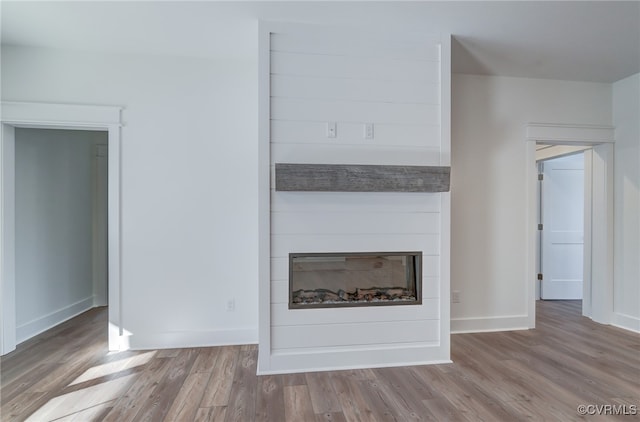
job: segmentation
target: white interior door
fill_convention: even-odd
[[[546,300],[575,299],[582,299],[584,242],[584,153],[547,160],[543,165],[544,178],[542,184],[542,269],[543,277],[541,285],[541,298]]]

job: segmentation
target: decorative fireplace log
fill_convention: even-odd
[[[375,288],[363,289],[358,288],[352,292],[346,292],[340,289],[337,293],[327,289],[304,290],[300,289],[292,292],[292,302],[295,304],[312,304],[333,303],[352,302],[356,303],[365,302],[396,301],[413,301],[417,298],[406,289],[400,287],[382,288]]]

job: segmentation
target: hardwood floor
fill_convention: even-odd
[[[452,364],[266,376],[256,377],[257,347],[253,345],[110,353],[106,351],[106,309],[94,309],[20,345],[18,350],[1,359],[1,421],[253,421],[401,421],[420,420],[443,421],[532,421],[610,420],[618,418],[627,421],[640,419],[640,335],[611,327],[596,324],[580,315],[580,301],[547,301],[538,303],[537,329],[527,331],[452,335]],[[577,409],[580,404],[598,406],[609,405],[609,413],[626,413],[626,416],[579,416]]]

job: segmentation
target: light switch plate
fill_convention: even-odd
[[[337,126],[336,122],[328,122],[327,125],[327,137],[330,138],[336,138],[337,136]]]
[[[364,128],[364,138],[367,139],[373,139],[374,137],[374,127],[373,123],[365,123]]]

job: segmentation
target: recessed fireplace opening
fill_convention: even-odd
[[[421,304],[422,252],[352,252],[348,253],[289,253],[289,309],[397,305],[412,305]]]

